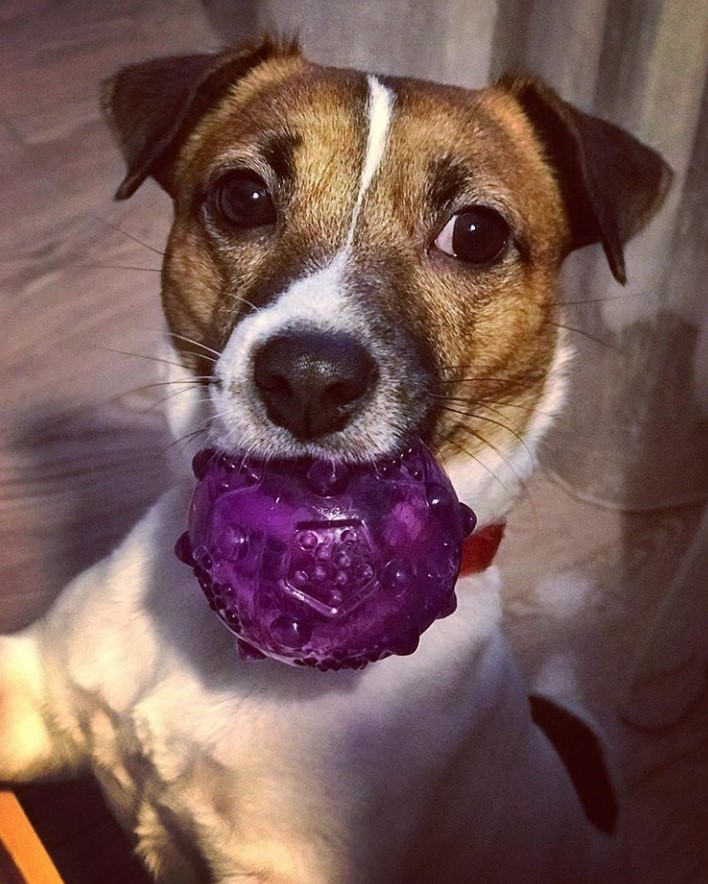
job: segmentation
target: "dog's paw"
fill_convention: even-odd
[[[152,876],[158,884],[192,884],[196,882],[217,880],[195,846],[185,837],[176,838],[175,834],[180,831],[179,823],[166,807],[158,808],[146,800],[138,810],[136,832],[138,840],[136,852]]]
[[[43,714],[44,700],[44,680],[35,638],[30,632],[0,638],[0,781],[25,781],[46,774],[56,767],[57,760],[51,736]]]

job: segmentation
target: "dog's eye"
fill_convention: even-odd
[[[210,199],[214,209],[221,219],[227,224],[238,227],[257,227],[273,223],[276,217],[275,208],[267,186],[263,180],[253,172],[231,172],[219,179],[213,187],[210,195]]]
[[[453,216],[448,222],[435,240],[435,246],[443,252],[469,264],[480,266],[491,264],[503,254],[510,237],[509,225],[497,211],[485,206],[476,206],[465,210]]]

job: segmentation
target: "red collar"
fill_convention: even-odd
[[[488,525],[474,532],[465,539],[463,543],[461,568],[459,573],[461,577],[482,572],[490,566],[495,556],[504,535],[506,523],[502,522]]]

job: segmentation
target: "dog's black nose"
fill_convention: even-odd
[[[361,408],[376,383],[378,373],[375,361],[365,347],[349,334],[302,330],[275,335],[259,348],[254,358],[254,381],[271,420],[277,425],[287,428],[299,439],[313,439],[343,428]]]

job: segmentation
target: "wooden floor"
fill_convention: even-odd
[[[65,884],[148,884],[152,879],[133,853],[133,844],[110,814],[97,787],[92,780],[87,778],[60,784],[33,784],[20,787],[14,791]],[[32,881],[28,884],[45,884],[45,881]]]
[[[122,165],[97,112],[97,89],[100,78],[126,62],[153,55],[214,47],[221,42],[194,0],[114,0],[109,4],[75,0],[4,0],[0,7],[0,174],[2,178],[0,327],[3,331],[0,373],[0,627],[16,629],[42,613],[70,577],[107,551],[168,482],[164,454],[171,444],[157,403],[163,395],[151,355],[161,332],[158,270],[169,217],[168,200],[150,183],[128,203],[114,204],[110,195],[121,179]],[[614,739],[627,792],[628,841],[637,884],[705,884],[708,872],[708,691],[677,726],[656,734],[623,725],[616,712],[630,658],[701,515],[699,506],[642,516],[627,516],[582,503],[540,476],[513,517],[501,559],[508,573],[507,618],[510,634],[530,678],[547,682],[560,678],[569,662],[578,672],[579,689]],[[95,793],[81,785],[24,788],[20,794],[68,884],[138,881],[140,875]]]

